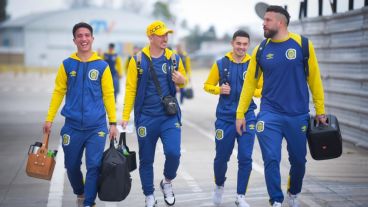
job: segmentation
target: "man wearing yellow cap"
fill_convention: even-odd
[[[168,33],[173,33],[173,30],[167,28],[165,24],[161,21],[155,21],[147,27],[146,33],[149,40],[149,45],[145,47],[136,55],[130,61],[128,68],[122,126],[126,128],[134,105],[134,118],[139,147],[139,170],[143,192],[146,197],[146,207],[154,207],[157,203],[154,196],[153,171],[153,165],[156,146],[159,136],[163,145],[165,157],[164,172],[163,171],[164,178],[160,183],[160,187],[163,193],[165,202],[169,207],[175,205],[175,199],[171,181],[176,177],[176,173],[179,166],[180,154],[181,132],[181,113],[176,98],[176,85],[182,88],[186,82],[186,76],[184,66],[178,55],[174,54],[171,50],[167,48],[168,40]]]

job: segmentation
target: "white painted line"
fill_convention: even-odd
[[[182,166],[180,166],[178,172],[178,173],[185,181],[190,188],[191,188],[192,192],[196,193],[203,192],[203,191],[199,185],[196,181],[188,172],[184,170]]]
[[[62,207],[62,202],[64,187],[64,177],[65,173],[64,162],[64,153],[61,144],[60,144],[58,148],[58,152],[56,158],[56,163],[55,167],[51,181],[50,186],[48,198],[47,207]]]
[[[196,130],[201,134],[209,139],[213,141],[215,141],[214,139],[214,135],[201,128],[197,126],[196,126],[188,120],[187,119],[183,119],[183,124],[188,126]],[[260,164],[253,160],[252,165],[252,169],[257,172],[261,174],[262,175],[264,175],[264,168]],[[238,153],[236,149],[234,149],[232,155],[233,156],[236,158],[237,158],[237,153]]]

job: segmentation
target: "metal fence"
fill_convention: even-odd
[[[351,11],[326,17],[307,18],[296,22],[292,22],[289,27],[290,31],[304,35],[313,41],[322,75],[325,93],[325,102],[327,113],[335,114],[339,120],[343,139],[364,147],[368,148],[368,7]]]

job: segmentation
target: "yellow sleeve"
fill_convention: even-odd
[[[178,84],[179,88],[184,88],[185,86],[188,82],[188,75],[187,77],[186,72],[182,61],[179,57],[179,64],[178,71],[183,75],[185,79],[185,83],[183,84]]]
[[[114,93],[114,89],[112,77],[111,72],[109,66],[107,66],[102,76],[101,82],[103,99],[104,104],[109,120],[110,123],[116,123],[116,110]]]
[[[212,67],[209,74],[207,79],[205,83],[204,84],[204,90],[209,93],[217,95],[220,94],[220,86],[218,86],[220,77],[219,76],[219,72],[218,67],[216,62],[215,62]]]
[[[124,65],[124,74],[127,75],[128,71],[129,62],[131,58],[129,57],[131,56],[127,57],[127,58]]]
[[[129,121],[130,117],[130,114],[133,109],[136,96],[138,78],[137,77],[137,69],[136,62],[134,58],[131,58],[128,67],[128,71],[126,81],[126,85],[124,103],[123,112],[122,117],[123,121]]]
[[[324,101],[324,91],[322,82],[319,68],[318,63],[315,52],[314,47],[311,41],[309,41],[309,52],[310,56],[308,61],[309,69],[309,75],[307,79],[308,84],[312,94],[312,97],[317,115],[325,114]]]
[[[47,118],[46,116],[46,121],[50,122],[54,122],[53,121],[57,112],[66,93],[67,89],[67,75],[65,71],[64,65],[63,64],[59,67],[58,72],[55,81],[55,85],[50,104],[48,111]]]
[[[236,116],[237,119],[244,119],[244,115],[245,113],[248,109],[253,96],[255,90],[257,86],[259,78],[262,72],[263,71],[259,71],[260,75],[259,73],[257,80],[255,77],[256,67],[257,63],[256,62],[256,53],[258,49],[258,47],[256,47],[253,51],[251,60],[250,61],[247,71],[245,79],[243,85],[237,109]]]
[[[115,66],[118,73],[119,77],[123,77],[123,69],[122,60],[120,56],[117,56],[116,61],[116,62]]]
[[[256,88],[254,93],[254,97],[260,98],[262,96],[263,82],[263,74],[261,74],[261,77],[260,77]]]
[[[186,69],[185,67],[187,74],[188,78],[190,78],[192,73],[191,68],[191,61],[189,56],[187,55],[185,59],[185,63]]]

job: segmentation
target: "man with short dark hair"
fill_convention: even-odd
[[[247,111],[242,115],[246,117],[247,123],[247,132],[241,135],[237,135],[235,127],[236,110],[245,75],[247,71],[248,64],[251,57],[246,53],[250,43],[250,38],[248,33],[242,30],[239,30],[234,33],[231,43],[233,50],[229,52],[222,58],[216,61],[213,65],[207,80],[204,84],[204,90],[215,95],[219,95],[219,101],[217,106],[216,115],[217,119],[215,123],[216,133],[215,131],[216,155],[214,161],[215,188],[213,196],[213,201],[215,205],[220,205],[222,201],[224,186],[226,178],[227,165],[233,150],[236,139],[238,145],[238,171],[236,205],[239,207],[250,207],[245,199],[245,195],[252,167],[252,156],[255,134],[255,123],[256,119],[254,111],[257,107],[253,100],[251,105]]]
[[[266,11],[263,24],[264,35],[267,39],[259,46],[254,49],[244,83],[237,111],[236,130],[241,135],[245,127],[244,112],[247,111],[252,100],[253,92],[262,73],[263,76],[263,87],[260,111],[257,117],[256,132],[261,149],[264,163],[266,183],[271,205],[275,207],[281,207],[284,199],[281,186],[280,166],[282,140],[285,136],[291,166],[287,191],[288,206],[293,207],[299,207],[297,196],[301,191],[305,172],[306,158],[306,145],[307,139],[306,134],[309,118],[309,96],[308,85],[311,92],[317,115],[317,121],[326,124],[326,119],[324,105],[324,93],[317,60],[312,42],[299,35],[289,32],[288,27],[290,16],[286,10],[279,6],[269,6]],[[309,57],[306,56],[305,50],[308,51]]]
[[[65,118],[65,123],[60,133],[62,140],[62,145],[64,152],[65,166],[69,180],[74,192],[77,196],[77,202],[78,206],[94,206],[97,193],[97,183],[102,156],[107,135],[112,139],[117,136],[114,91],[111,74],[108,64],[99,57],[96,52],[92,52],[92,44],[94,39],[92,27],[86,23],[82,22],[77,24],[73,28],[73,41],[77,48],[77,52],[72,54],[69,58],[65,59],[59,68],[55,82],[55,86],[47,116],[43,128],[44,133],[50,134],[52,123],[64,97],[66,97],[64,106],[61,113]],[[80,167],[84,149],[86,151],[85,155],[87,172],[84,180]],[[110,130],[107,129],[106,112],[110,123]]]

